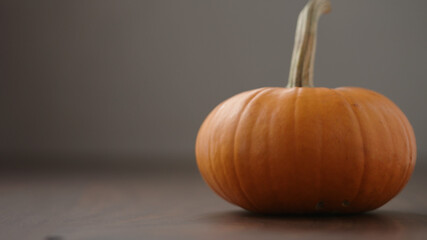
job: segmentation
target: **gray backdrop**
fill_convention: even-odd
[[[48,155],[61,156],[116,156],[117,161],[125,161],[127,156],[133,156],[141,162],[156,159],[182,159],[193,162],[194,142],[198,128],[209,111],[222,100],[242,91],[265,86],[286,86],[297,15],[307,1],[259,0],[201,0],[89,1],[0,1],[0,150],[2,156],[26,155],[31,157]],[[332,4],[332,12],[321,19],[315,68],[315,85],[324,87],[357,86],[373,89],[391,98],[407,115],[415,130],[420,156],[427,151],[427,93],[426,63],[427,55],[427,1],[378,0],[374,1],[334,0]]]

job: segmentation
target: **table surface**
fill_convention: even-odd
[[[383,207],[370,213],[344,216],[265,216],[252,214],[228,203],[216,196],[202,180],[194,165],[188,168],[163,170],[103,171],[90,170],[54,171],[3,171],[0,175],[0,239],[63,240],[101,240],[118,239],[122,240],[147,239],[323,239],[427,239],[427,208],[426,179],[427,167],[418,164],[411,180],[404,190],[395,198]]]

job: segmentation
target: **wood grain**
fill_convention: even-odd
[[[170,239],[330,239],[425,239],[427,235],[427,195],[425,191],[427,168],[418,163],[413,177],[408,185],[399,196],[380,209],[367,214],[340,216],[267,216],[251,214],[227,203],[215,195],[202,180],[194,166],[184,169],[152,172],[146,171],[75,171],[6,171],[2,171],[0,178],[0,239],[18,240],[59,240]]]

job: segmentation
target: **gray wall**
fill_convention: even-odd
[[[86,155],[90,154],[124,156],[189,156],[187,161],[192,161],[194,141],[199,126],[210,110],[221,101],[239,92],[264,86],[286,86],[297,16],[306,1],[298,0],[287,1],[279,0],[207,0],[83,1],[29,1],[0,1],[0,153],[11,155],[18,154],[39,155],[47,154],[66,155]],[[373,89],[391,98],[407,115],[415,129],[420,155],[427,151],[427,79],[426,74],[427,44],[427,1],[378,0],[374,1],[334,0],[332,12],[321,19],[315,70],[315,85],[324,87],[357,86]]]

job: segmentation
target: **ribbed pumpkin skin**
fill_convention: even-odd
[[[348,213],[368,211],[380,207],[395,196],[402,189],[409,179],[415,165],[416,153],[415,137],[411,125],[399,108],[383,95],[361,88],[263,88],[241,93],[223,102],[212,111],[201,126],[196,141],[196,157],[200,172],[205,180],[215,192],[228,201],[252,212],[267,213],[308,213],[323,212]]]

